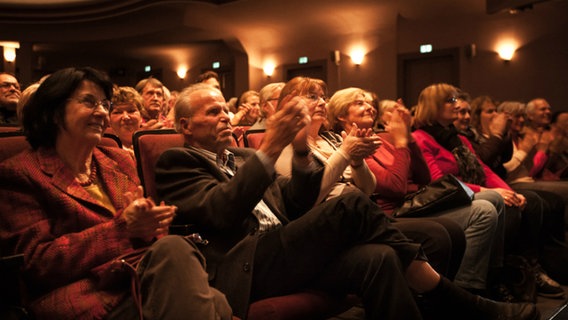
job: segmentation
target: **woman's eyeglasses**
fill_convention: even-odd
[[[449,97],[451,98],[447,98],[445,101],[446,103],[450,103],[452,104],[457,102],[458,100],[458,98],[456,97]]]
[[[88,108],[94,110],[98,105],[102,106],[105,111],[109,111],[112,105],[112,101],[105,99],[99,101],[95,100],[97,99],[93,96],[88,95],[80,98],[70,98],[70,100],[74,100]]]
[[[304,96],[314,102],[319,102],[320,99],[323,99],[324,102],[327,102],[327,97],[325,96],[319,96],[316,94],[308,94]]]

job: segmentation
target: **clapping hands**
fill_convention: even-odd
[[[365,158],[371,155],[381,146],[382,142],[378,136],[374,134],[372,128],[363,129],[359,129],[357,125],[354,122],[351,130],[348,135],[345,131],[342,132],[343,142],[340,149],[351,157],[351,165],[355,167],[360,165]]]
[[[127,229],[130,238],[139,238],[148,242],[155,238],[167,235],[169,228],[174,218],[177,207],[173,206],[166,206],[163,201],[157,206],[152,199],[143,197],[143,190],[140,185],[135,192],[127,192],[125,195],[129,202],[129,204],[124,211],[123,215],[126,221]]]

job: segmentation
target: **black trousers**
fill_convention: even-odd
[[[465,251],[466,243],[465,235],[463,229],[455,221],[442,217],[425,217],[421,218],[397,218],[394,224],[403,234],[415,242],[421,244],[423,250],[431,266],[439,273],[451,280],[453,280],[460,266]]]
[[[535,192],[528,190],[518,190],[517,192],[523,195],[526,199],[526,206],[522,208],[507,206],[505,213],[505,253],[521,255],[530,260],[537,260],[539,255],[540,240],[543,223],[543,218],[544,204],[542,198],[538,196]]]
[[[310,287],[316,287],[335,294],[353,293],[361,297],[367,317],[371,319],[422,319],[404,276],[405,269],[414,259],[425,259],[419,245],[414,243],[395,227],[376,204],[365,195],[359,192],[351,192],[318,205],[301,217],[280,228],[264,234],[258,243],[254,262],[251,301],[291,293]]]

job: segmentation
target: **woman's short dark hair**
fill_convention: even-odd
[[[59,70],[49,76],[38,88],[26,107],[23,111],[22,118],[23,130],[26,137],[33,149],[41,147],[54,147],[58,133],[60,127],[65,127],[65,109],[67,101],[83,81],[91,81],[103,90],[106,99],[111,99],[112,95],[113,84],[106,74],[91,67],[75,68],[72,67]]]

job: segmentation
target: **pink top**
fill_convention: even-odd
[[[429,168],[432,180],[438,179],[445,174],[448,173],[455,175],[458,179],[462,179],[459,175],[458,165],[452,153],[443,147],[429,134],[422,130],[415,130],[412,134],[421,150],[425,160]],[[502,188],[510,190],[512,189],[495,173],[477,157],[484,170],[486,177],[486,184],[483,186],[466,183],[474,192],[479,192],[481,187],[492,188]],[[467,146],[475,155],[475,152],[470,142],[464,137],[460,135],[459,137],[464,145]]]

